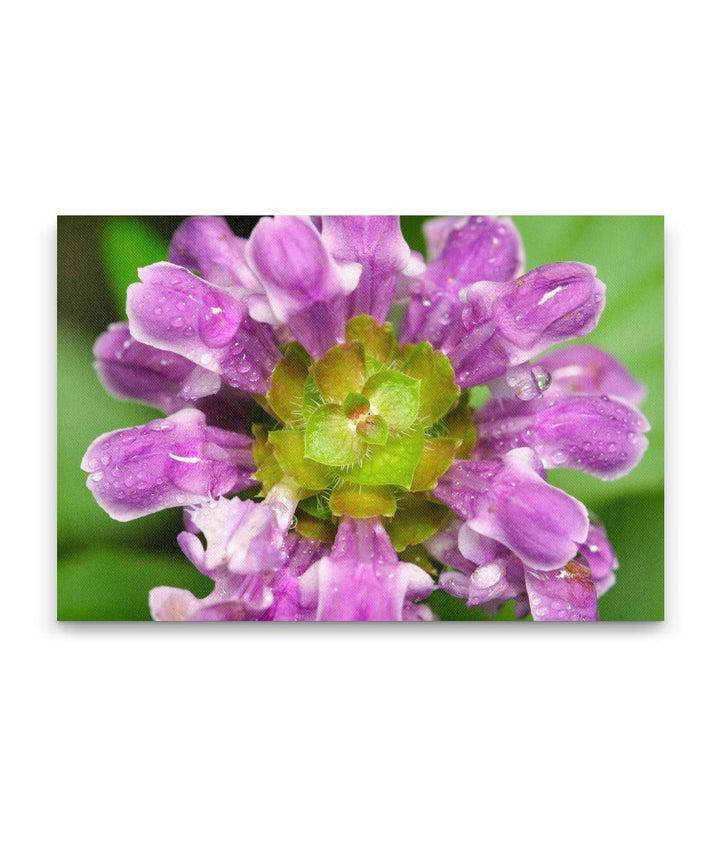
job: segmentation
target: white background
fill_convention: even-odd
[[[708,19],[709,3],[460,3],[447,0],[407,3],[152,3],[16,4],[4,12],[2,204],[3,322],[3,609],[3,836],[8,854],[387,853],[710,853],[716,845],[718,586],[717,460],[718,220],[716,27]],[[544,626],[73,626],[54,622],[54,342],[55,217],[56,213],[468,213],[663,213],[667,219],[667,621],[656,625]]]

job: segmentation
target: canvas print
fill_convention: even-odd
[[[663,616],[663,219],[655,216],[192,216],[182,217],[58,217],[58,617],[63,620],[359,622],[660,620]]]

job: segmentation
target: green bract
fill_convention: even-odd
[[[305,531],[329,532],[339,517],[382,517],[398,550],[423,541],[440,526],[447,510],[428,494],[455,458],[466,454],[473,426],[447,357],[427,344],[398,346],[391,324],[379,324],[370,316],[358,316],[346,324],[346,342],[333,347],[320,359],[314,362],[296,342],[288,344],[274,371],[264,407],[269,417],[265,424],[254,426],[254,453],[263,495],[280,480],[295,482],[303,498],[298,509]]]

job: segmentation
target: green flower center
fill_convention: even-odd
[[[448,510],[429,494],[455,458],[468,456],[475,440],[474,428],[465,396],[461,397],[450,361],[427,342],[398,346],[391,324],[379,324],[370,316],[357,316],[346,324],[346,342],[332,348],[315,362],[297,342],[289,343],[274,371],[264,408],[275,420],[254,425],[254,453],[263,494],[282,479],[295,484],[301,493],[298,518],[298,530],[316,537],[339,517],[382,517],[398,550],[423,541],[439,527]]]

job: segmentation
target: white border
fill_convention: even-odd
[[[717,768],[716,685],[715,435],[717,282],[713,239],[717,232],[712,29],[691,0],[674,21],[653,3],[480,5],[454,2],[368,3],[354,8],[327,3],[247,5],[130,2],[105,9],[83,2],[17,12],[1,59],[8,84],[3,220],[5,285],[4,602],[6,793],[8,852],[94,854],[232,852],[339,854],[466,852],[469,847],[505,853],[709,852],[712,818],[705,769]],[[665,213],[667,218],[668,490],[667,622],[663,625],[368,627],[181,628],[58,625],[54,624],[54,376],[54,218],[57,213],[297,212],[454,213],[478,209],[502,213]]]

